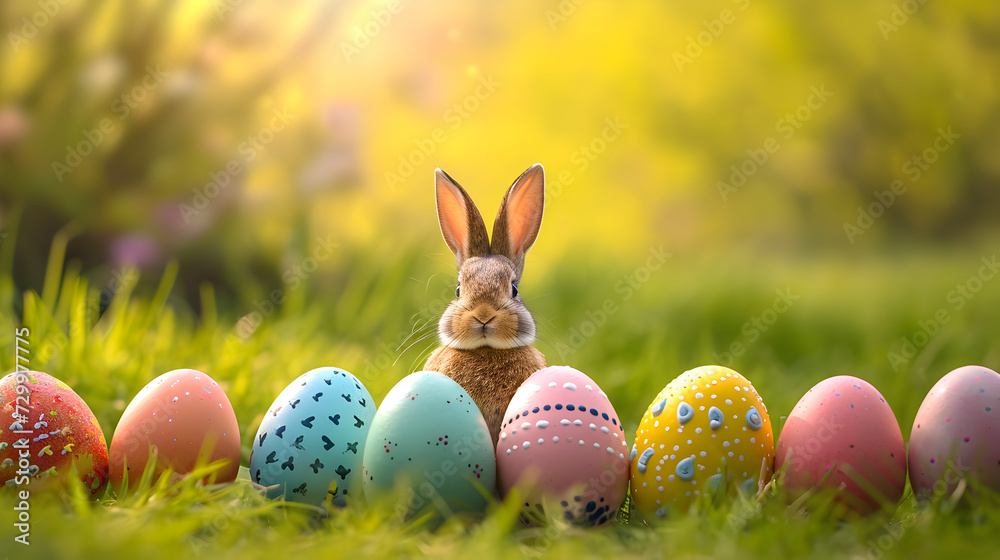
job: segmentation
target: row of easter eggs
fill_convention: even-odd
[[[273,496],[318,505],[328,500],[341,505],[362,491],[370,500],[393,499],[410,515],[428,508],[441,513],[483,509],[496,488],[505,497],[516,485],[526,510],[555,510],[568,519],[598,525],[612,520],[629,487],[637,510],[647,517],[686,510],[700,500],[717,501],[736,489],[755,494],[783,467],[792,495],[818,485],[842,489],[837,498],[858,512],[872,511],[901,498],[907,474],[907,454],[898,424],[886,400],[866,381],[845,375],[824,380],[804,395],[786,420],[777,449],[766,407],[751,383],[737,372],[717,365],[689,370],[668,384],[647,408],[629,450],[621,422],[605,393],[587,375],[568,367],[550,367],[535,373],[521,386],[510,403],[495,445],[475,403],[457,383],[436,372],[418,372],[403,379],[388,393],[378,410],[364,385],[349,372],[327,367],[306,372],[281,392],[263,418],[252,445],[250,475]],[[224,460],[215,481],[234,481],[239,467],[240,441],[235,414],[223,390],[206,374],[192,370],[175,370],[152,380],[128,405],[113,437],[109,457],[103,433],[87,405],[63,382],[38,371],[11,374],[0,380],[0,409],[15,419],[8,429],[0,429],[0,481],[22,485],[25,476],[51,481],[72,467],[94,497],[102,495],[109,478],[116,490],[136,484],[153,452],[159,465],[184,474],[200,463]],[[1000,491],[1000,373],[970,365],[945,375],[930,392],[916,415],[909,450],[909,472],[914,489],[926,494],[969,474],[986,487]],[[31,390],[25,407],[18,400],[22,385]]]
[[[808,492],[826,489],[849,510],[862,515],[898,503],[904,492],[907,474],[918,498],[942,497],[954,489],[963,478],[997,492],[1000,487],[1000,374],[984,367],[966,365],[943,376],[928,393],[916,414],[907,450],[898,423],[887,401],[869,382],[853,376],[836,376],[819,382],[802,397],[784,422],[776,450],[766,408],[751,383],[734,371],[716,365],[690,370],[673,381],[656,397],[641,420],[632,451],[631,493],[638,510],[646,515],[685,511],[698,500],[719,500],[728,488],[739,488],[752,495],[764,487],[774,472],[784,472],[784,486],[793,500]]]
[[[557,497],[564,516],[598,524],[612,520],[626,494],[629,467],[624,430],[608,398],[590,378],[570,367],[551,367],[535,373],[518,389],[509,406],[496,444],[476,403],[458,383],[439,373],[427,371],[411,374],[391,388],[376,412],[371,396],[352,374],[333,368],[323,368],[306,373],[282,391],[264,418],[253,443],[250,468],[253,480],[287,499],[318,504],[327,498],[340,505],[362,490],[369,501],[392,501],[407,516],[431,511],[438,515],[485,509],[496,489],[504,496],[518,484],[529,507],[539,505],[547,498]],[[605,470],[616,475],[612,483],[586,491],[576,483],[598,482]]]
[[[7,486],[22,486],[30,482],[32,490],[66,483],[72,470],[96,499],[102,496],[109,482],[117,489],[135,485],[141,478],[152,452],[159,461],[157,472],[168,466],[178,473],[190,473],[198,464],[224,460],[216,479],[230,482],[237,477],[240,455],[239,428],[233,408],[221,387],[206,374],[192,370],[176,370],[156,378],[140,391],[125,410],[112,439],[110,450],[98,421],[86,403],[64,382],[45,373],[31,371],[11,373],[0,380],[0,412],[12,423],[0,425],[0,481]]]

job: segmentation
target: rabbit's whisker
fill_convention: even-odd
[[[400,344],[400,345],[394,350],[398,352],[413,336],[423,334],[422,331],[429,326],[429,325],[433,320],[436,329],[437,321],[432,317],[419,326],[414,327],[410,332],[410,333]]]
[[[411,364],[409,369],[410,373],[417,371],[418,364],[426,362],[427,358],[432,352],[435,345],[431,344],[425,349],[419,353],[417,355]]]
[[[417,339],[403,350],[393,363],[395,365],[399,358],[408,350],[416,344],[426,339],[433,334],[437,333],[432,331],[427,333],[423,335]]]

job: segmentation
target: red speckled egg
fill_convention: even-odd
[[[919,497],[926,497],[932,494],[942,495],[954,489],[960,479],[968,475],[995,492],[1000,492],[1000,374],[982,366],[965,366],[948,373],[935,384],[925,398],[916,414],[909,442],[909,468],[911,483]]]
[[[75,473],[93,498],[98,499],[102,496],[108,481],[108,453],[106,441],[97,419],[84,401],[65,383],[45,373],[29,371],[9,374],[0,379],[0,413],[4,419],[0,431],[0,481],[9,486],[27,486],[32,490],[46,487],[52,482],[65,480],[61,477],[75,468]],[[25,480],[24,472],[31,473],[31,481]]]
[[[842,488],[836,499],[848,505],[855,512],[864,514],[878,510],[882,504],[895,504],[902,497],[906,478],[906,453],[899,425],[888,403],[872,385],[861,379],[850,376],[837,376],[822,381],[811,389],[799,400],[783,426],[776,453],[776,470],[780,470],[787,462],[786,486],[794,495],[820,484],[827,488]]]
[[[215,482],[232,482],[238,474],[240,455],[240,440],[237,419],[229,400],[219,385],[205,373],[190,369],[180,369],[163,374],[146,385],[128,405],[114,433],[110,451],[110,474],[114,488],[120,489],[127,470],[129,487],[136,485],[141,477],[152,451],[157,459],[156,477],[165,465],[172,468],[175,473],[184,474],[191,472],[198,462],[200,452],[205,447],[209,452],[201,460],[206,463],[226,458],[229,462],[217,472]]]
[[[622,425],[608,397],[593,380],[583,373],[567,366],[550,366],[531,375],[515,393],[506,411],[496,450],[499,487],[505,497],[516,485],[522,492],[526,510],[543,509],[547,504],[568,520],[583,524],[603,525],[614,520],[618,509],[625,498],[629,476],[628,450]]]

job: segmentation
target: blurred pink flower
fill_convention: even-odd
[[[357,106],[347,103],[332,103],[325,108],[322,121],[325,138],[314,158],[305,165],[299,176],[300,189],[308,195],[327,189],[341,189],[353,186],[359,182],[362,172],[362,163],[360,159],[361,129],[361,113]]]
[[[113,263],[117,266],[131,265],[141,267],[146,267],[159,263],[161,259],[160,250],[152,239],[143,235],[133,234],[120,236],[112,242],[110,250]]]
[[[28,116],[19,108],[14,106],[0,107],[0,148],[14,144],[24,136],[28,126]]]

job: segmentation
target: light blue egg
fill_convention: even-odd
[[[336,367],[321,367],[303,374],[280,393],[264,417],[252,444],[250,475],[255,482],[264,486],[276,486],[268,495],[272,497],[284,496],[286,500],[318,505],[329,499],[336,505],[344,505],[351,494],[360,495],[362,491],[360,477],[367,436],[376,412],[375,403],[364,385],[351,373]]]
[[[496,461],[492,439],[485,421],[474,401],[458,383],[440,373],[425,371],[406,376],[387,394],[372,422],[364,457],[364,491],[370,501],[392,496],[395,489],[402,487],[406,495],[395,497],[407,517],[426,511],[433,511],[445,518],[455,512],[484,510],[494,492],[496,481]]]

